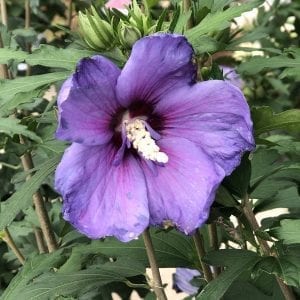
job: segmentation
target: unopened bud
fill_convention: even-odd
[[[154,24],[152,24],[151,19],[147,15],[143,13],[138,4],[136,0],[133,0],[131,9],[129,11],[129,22],[133,27],[137,28],[142,35],[147,35],[151,33],[153,33],[154,28]]]
[[[135,27],[131,25],[120,22],[119,27],[118,33],[120,42],[124,47],[130,49],[135,42],[139,39],[140,39],[142,35],[141,34],[139,30]]]
[[[95,50],[106,50],[112,48],[114,43],[115,37],[114,31],[110,23],[100,18],[100,17],[93,6],[90,13],[88,10],[85,14],[79,11],[79,18],[80,32],[84,40],[89,47]]]

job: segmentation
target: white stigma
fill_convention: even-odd
[[[124,121],[125,126],[126,130],[126,135],[128,139],[133,147],[135,149],[147,160],[151,160],[160,163],[164,163],[164,164],[168,162],[168,157],[166,153],[160,151],[160,148],[156,145],[155,141],[147,130],[145,124],[140,119],[135,119],[131,121]]]

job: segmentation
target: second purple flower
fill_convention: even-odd
[[[143,38],[135,43],[130,57],[122,71],[109,60],[101,56],[83,59],[79,62],[76,72],[63,85],[58,98],[59,124],[56,137],[73,143],[67,150],[56,172],[55,186],[62,195],[64,202],[63,208],[64,218],[71,222],[78,230],[92,238],[114,236],[122,241],[128,241],[135,238],[150,225],[162,225],[171,223],[184,233],[189,234],[205,222],[217,188],[225,176],[230,174],[239,163],[243,152],[253,150],[254,146],[249,108],[240,90],[225,81],[213,80],[199,83],[195,83],[196,69],[192,62],[193,49],[183,36],[168,34],[157,34]]]

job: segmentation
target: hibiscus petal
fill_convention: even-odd
[[[228,81],[235,86],[240,89],[243,87],[244,83],[240,76],[239,75],[236,71],[235,68],[228,66],[222,66],[221,64],[220,68],[221,67],[223,73],[224,79]]]
[[[176,272],[174,278],[174,283],[175,289],[186,293],[190,295],[194,295],[198,293],[199,288],[191,283],[191,281],[195,278],[193,277],[201,276],[201,273],[197,270],[193,269],[181,268],[176,268]]]
[[[157,174],[155,177],[150,169],[142,162],[149,193],[148,193],[150,216],[150,223],[153,225],[160,225],[169,220],[176,225],[178,229],[188,234],[192,232],[207,220],[209,213],[210,207],[214,199],[216,190],[224,176],[224,171],[220,168],[217,169],[211,159],[193,143],[183,138],[162,138],[158,143],[161,150],[167,154],[169,158],[168,163],[163,166],[157,168]]]
[[[139,101],[146,101],[154,103],[165,93],[173,88],[188,84],[194,81],[196,72],[192,60],[193,51],[191,46],[183,36],[170,34],[155,34],[141,39],[134,44],[130,57],[125,66],[118,80],[117,87],[117,93],[119,101],[123,106],[128,107],[132,102]]]
[[[116,100],[115,89],[116,84],[120,71],[114,64],[105,58],[100,56],[96,56],[81,60],[77,67],[76,73],[65,82],[62,87],[58,96],[59,120],[59,125],[55,136],[59,139],[90,145],[100,145],[108,142],[114,133],[110,127],[112,116],[120,106]]]
[[[57,104],[59,108],[63,102],[68,99],[69,94],[74,84],[73,81],[73,75],[66,80],[64,81],[63,85],[62,85],[57,98]]]
[[[63,209],[65,218],[78,230],[91,238],[101,238],[107,236],[114,236],[120,240],[125,242],[135,238],[149,225],[149,214],[148,207],[147,190],[143,172],[134,157],[128,154],[118,166],[113,166],[112,162],[117,151],[109,146],[98,146],[88,147],[74,143],[66,151],[61,162],[56,170],[55,183],[56,189],[62,194],[64,201]]]
[[[248,105],[243,95],[240,90],[231,84],[224,81],[212,80],[178,89],[169,94],[161,101],[156,105],[155,112],[164,115],[164,129],[161,135],[184,137],[200,146],[211,158],[215,162],[224,169],[228,176],[240,162],[241,156],[244,151],[250,151],[254,149],[254,144],[252,124]]]

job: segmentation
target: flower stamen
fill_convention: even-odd
[[[137,119],[131,121],[125,120],[124,123],[126,130],[126,135],[132,146],[135,149],[147,160],[151,160],[160,163],[164,163],[164,164],[168,162],[168,157],[166,153],[160,151],[159,147],[151,136],[150,132],[147,129],[144,121]]]

